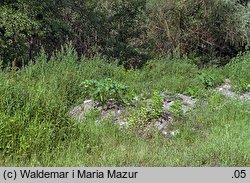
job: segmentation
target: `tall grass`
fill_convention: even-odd
[[[5,166],[249,166],[250,158],[249,151],[250,147],[249,138],[249,102],[237,102],[229,100],[208,90],[199,79],[200,72],[212,73],[218,84],[229,76],[236,84],[240,78],[248,79],[249,54],[238,58],[238,62],[234,61],[223,69],[208,69],[200,70],[187,59],[182,60],[166,58],[161,58],[153,60],[140,70],[128,70],[97,57],[92,59],[78,58],[76,52],[69,47],[54,54],[48,62],[45,52],[41,52],[34,64],[33,62],[19,70],[9,68],[0,71],[0,156],[0,165]],[[113,124],[112,120],[103,120],[97,113],[90,113],[87,118],[81,122],[76,122],[67,115],[69,110],[86,98],[83,94],[80,82],[86,79],[101,79],[108,77],[124,83],[138,95],[143,93],[149,97],[154,90],[184,93],[187,88],[199,87],[203,92],[197,97],[208,102],[207,108],[200,106],[193,110],[184,119],[177,119],[171,127],[173,130],[180,129],[180,135],[167,140],[156,132],[152,139],[146,140],[126,130],[121,130]]]

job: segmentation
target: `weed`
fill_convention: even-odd
[[[175,117],[179,118],[183,116],[182,104],[180,100],[175,100],[172,105],[171,105],[169,110],[173,115]]]
[[[214,86],[216,84],[214,83],[215,79],[210,75],[208,75],[206,74],[201,72],[200,74],[199,72],[198,78],[206,88],[210,88]]]
[[[38,56],[36,61],[14,73],[10,81],[8,69],[0,70],[0,165],[5,166],[133,166],[250,166],[249,144],[250,118],[249,112],[250,106],[248,101],[237,102],[205,89],[204,85],[197,78],[198,68],[182,59],[159,58],[152,61],[152,67],[139,70],[126,70],[97,57],[90,59],[82,58],[80,63],[76,54],[70,53],[57,53],[47,62],[47,56],[43,55]],[[129,87],[125,93],[125,98],[133,90],[138,97],[142,94],[147,97],[139,97],[136,107],[129,106],[130,125],[139,126],[133,130],[120,130],[111,118],[99,121],[100,117],[96,111],[89,113],[84,122],[78,123],[68,117],[68,111],[82,100],[84,91],[81,82],[85,80],[93,80],[100,82],[103,78],[111,78],[112,82],[121,83]],[[166,139],[162,136],[154,137],[147,141],[137,136],[139,130],[160,117],[162,108],[160,92],[153,92],[167,90],[172,93],[182,93],[190,87],[190,95],[196,96],[200,93],[206,97],[200,99],[200,106],[194,108],[182,118],[175,120],[172,127],[182,132],[175,138]],[[243,89],[246,81],[250,81],[249,63],[250,53],[237,57],[237,61],[220,68],[205,68],[200,71],[213,78],[216,85],[228,77],[238,88],[242,79]],[[176,101],[171,110],[177,114],[181,113],[180,102]],[[208,105],[203,107],[204,99]],[[92,93],[86,93],[86,97]],[[146,99],[151,97],[151,101]]]
[[[159,92],[155,91],[152,96],[151,100],[149,104],[151,110],[150,113],[150,118],[155,119],[157,119],[162,115],[163,111],[163,96],[161,96],[161,94]]]
[[[197,98],[205,91],[200,87],[192,87],[194,88],[188,87],[184,92],[185,95],[188,95],[193,98]]]
[[[248,81],[245,79],[241,78],[240,80],[239,78],[239,91],[244,92],[249,92],[250,90],[250,81]]]
[[[81,86],[83,86],[83,92],[85,95],[90,97],[94,99],[94,100],[102,105],[106,104],[108,100],[112,100],[113,103],[119,103],[117,104],[126,103],[128,102],[127,92],[128,94],[128,88],[127,86],[112,80],[112,79],[109,78],[98,81],[96,80],[86,80],[81,83]]]
[[[161,117],[163,113],[163,98],[160,94],[159,92],[155,91],[152,96],[151,100],[148,101],[150,102],[144,101],[143,100],[141,107],[140,106],[139,110],[134,110],[132,114],[128,117],[128,121],[130,128],[141,128],[145,126],[150,121],[159,119],[160,115]]]

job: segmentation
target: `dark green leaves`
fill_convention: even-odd
[[[128,88],[127,86],[112,80],[109,78],[98,81],[96,80],[86,80],[81,83],[81,85],[83,88],[83,93],[86,97],[90,97],[102,105],[104,105],[108,100],[112,100],[113,103],[119,103],[119,104],[128,102],[127,101],[127,94],[129,93]]]

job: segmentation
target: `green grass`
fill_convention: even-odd
[[[75,52],[69,48],[65,51],[59,52],[46,63],[46,54],[40,54],[35,63],[31,63],[27,66],[17,71],[6,70],[0,71],[0,158],[0,166],[250,166],[250,102],[235,101],[224,97],[211,91],[199,77],[202,72],[204,76],[212,76],[213,88],[222,83],[225,78],[231,79],[235,88],[240,88],[240,80],[250,81],[249,71],[250,63],[250,54],[248,53],[237,58],[229,64],[222,68],[208,68],[200,70],[187,59],[158,58],[153,60],[140,70],[132,70],[126,71],[122,66],[117,66],[97,57],[92,59],[83,58],[79,61]],[[180,134],[170,139],[164,138],[156,132],[151,139],[144,139],[132,132],[120,129],[112,123],[112,120],[103,120],[95,113],[89,114],[86,120],[78,123],[68,116],[68,111],[85,99],[80,83],[87,79],[99,80],[105,78],[110,78],[115,81],[124,83],[138,95],[143,94],[150,97],[155,90],[176,93],[185,93],[188,89],[199,88],[196,97],[207,102],[207,108],[201,105],[182,118],[177,118],[171,128],[180,130]]]

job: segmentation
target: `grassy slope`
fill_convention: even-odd
[[[141,70],[135,71],[126,71],[122,68],[109,64],[98,58],[91,60],[82,59],[81,63],[77,61],[77,56],[71,49],[54,56],[49,63],[45,62],[46,56],[42,54],[37,59],[37,63],[24,68],[17,72],[9,71],[0,72],[0,135],[0,166],[7,166],[250,166],[250,144],[249,140],[250,126],[250,102],[240,102],[227,99],[205,88],[204,83],[199,78],[199,72],[205,73],[205,80],[207,75],[212,76],[213,85],[218,85],[226,78],[232,79],[236,87],[240,89],[240,79],[250,81],[250,53],[240,57],[224,68],[211,68],[199,70],[188,60],[178,60],[166,58],[155,59]],[[138,94],[144,93],[149,96],[155,90],[177,92],[183,93],[189,89],[195,88],[197,97],[208,102],[207,108],[199,107],[191,112],[184,118],[177,119],[172,129],[180,129],[180,134],[170,139],[165,139],[158,134],[148,141],[126,131],[121,131],[109,121],[104,121],[97,126],[94,121],[99,117],[93,113],[83,123],[76,123],[68,117],[67,112],[70,108],[78,104],[83,98],[79,84],[83,79],[99,79],[108,77],[126,84]]]

